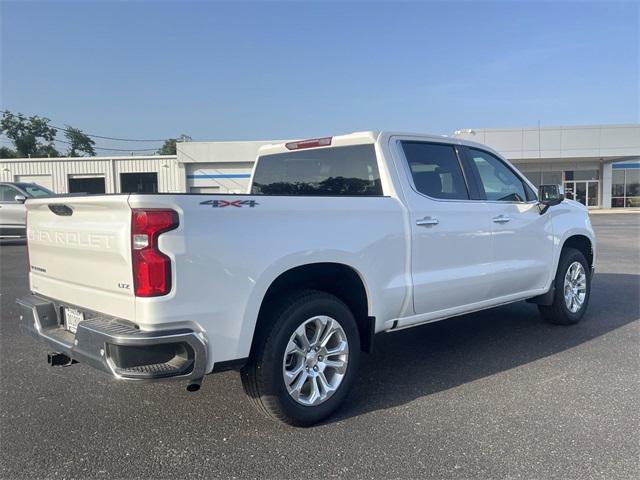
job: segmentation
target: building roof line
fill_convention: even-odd
[[[126,156],[92,156],[70,157],[43,157],[27,158],[29,157],[14,158],[0,159],[0,162],[32,162],[55,161],[99,161],[122,160],[177,160],[177,155],[146,155]]]
[[[630,123],[626,124],[612,124],[590,125],[564,125],[546,126],[512,127],[470,128],[465,128],[457,129],[456,132],[466,133],[475,131],[478,132],[509,132],[524,131],[553,130],[580,129],[593,129],[591,130],[604,129],[631,128],[636,128],[640,127],[640,123]]]

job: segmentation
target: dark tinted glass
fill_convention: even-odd
[[[333,196],[337,195],[352,196],[382,196],[382,191],[374,145],[362,145],[316,149],[307,149],[272,155],[261,156],[256,167],[251,193],[267,195],[296,195]]]
[[[6,185],[0,185],[0,202],[15,202],[15,196],[22,193],[10,186]]]
[[[120,177],[121,183],[121,193],[156,193],[158,190],[158,186],[157,173],[153,172],[149,172],[147,173],[121,173]]]
[[[37,197],[50,196],[55,194],[47,189],[36,184],[18,184],[24,190],[32,197]]]
[[[465,199],[469,198],[460,164],[453,146],[415,142],[402,142],[402,147],[410,167],[415,187],[420,192],[433,198],[446,199]]]

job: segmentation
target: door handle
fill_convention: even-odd
[[[493,222],[498,223],[506,223],[510,221],[511,220],[510,217],[504,215],[500,215],[493,218]]]
[[[416,225],[421,226],[433,226],[439,224],[439,222],[437,218],[433,218],[433,217],[428,216],[416,221]]]

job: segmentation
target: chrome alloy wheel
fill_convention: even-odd
[[[314,406],[323,403],[335,393],[341,384],[346,373],[349,356],[349,346],[346,334],[339,322],[328,316],[315,316],[308,319],[299,326],[290,337],[283,359],[283,377],[288,392],[295,401],[306,406]]]
[[[567,270],[564,281],[564,297],[566,306],[570,312],[575,313],[581,309],[586,297],[587,280],[585,271],[581,263],[576,261],[571,264]]]

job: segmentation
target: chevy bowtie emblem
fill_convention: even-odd
[[[236,200],[232,201],[224,200],[209,200],[201,202],[200,201],[200,205],[210,205],[214,208],[222,208],[231,206],[240,208],[244,206],[248,206],[252,208],[260,204],[253,200]]]

